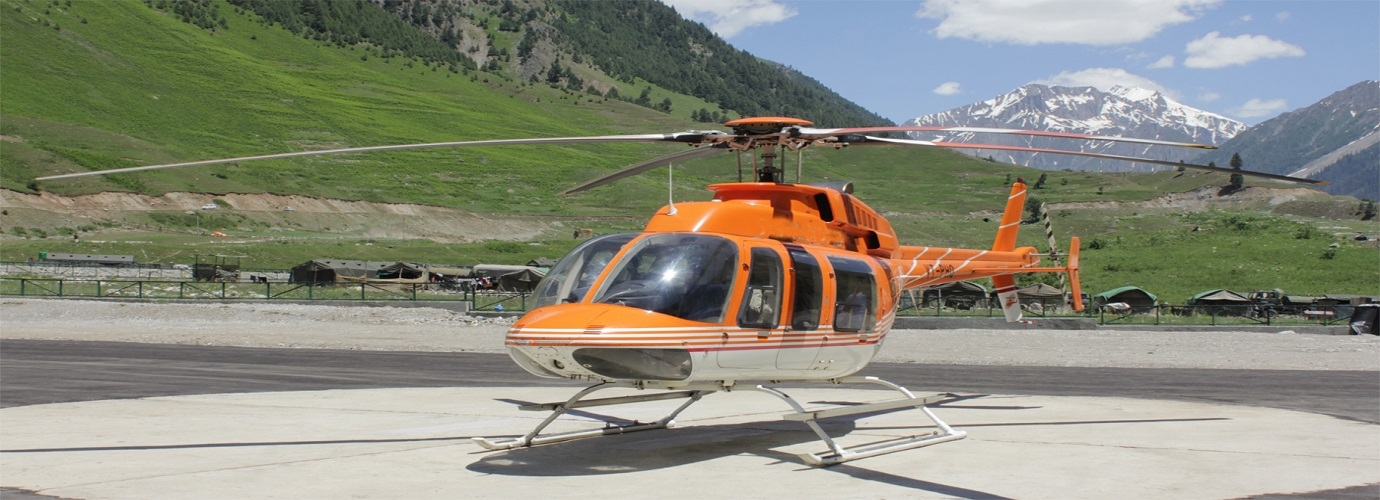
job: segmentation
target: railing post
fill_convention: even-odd
[[[98,279],[96,281],[96,297],[99,298],[103,296],[102,292],[101,281],[102,280]]]
[[[137,294],[138,298],[142,299],[144,298],[143,291],[143,287],[144,281],[140,280],[138,283],[137,290]]]
[[[58,280],[58,296],[61,297],[63,296],[63,286],[64,280]]]

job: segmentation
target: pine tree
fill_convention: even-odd
[[[1242,174],[1232,173],[1230,179],[1230,190],[1235,191],[1244,188],[1244,177]],[[1235,170],[1242,170],[1243,162],[1238,153],[1234,153],[1230,160],[1230,166]]]

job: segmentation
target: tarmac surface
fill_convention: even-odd
[[[876,362],[863,373],[893,380],[919,393],[949,391],[964,397],[933,407],[935,414],[969,436],[963,440],[821,468],[808,467],[796,454],[826,449],[802,423],[781,420],[789,408],[775,398],[748,389],[710,395],[683,413],[673,428],[498,452],[482,450],[469,438],[515,436],[530,430],[545,414],[516,410],[519,403],[563,401],[583,385],[531,378],[503,355],[274,349],[6,339],[0,342],[0,496],[7,498],[503,498],[557,495],[564,497],[762,498],[798,495],[870,498],[1380,498],[1380,375],[1372,371],[1308,371],[967,366]],[[826,421],[823,427],[847,446],[931,432],[921,412],[905,411]],[[892,391],[810,385],[785,388],[808,407],[890,399]],[[557,422],[558,431],[599,425],[599,414],[646,421],[661,417],[674,401],[577,411]]]

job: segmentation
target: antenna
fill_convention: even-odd
[[[668,162],[668,210],[667,215],[675,215],[677,211],[674,205],[673,194],[673,164]]]

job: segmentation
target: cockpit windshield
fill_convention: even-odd
[[[583,243],[564,257],[548,274],[535,291],[534,308],[561,303],[581,301],[599,276],[615,255],[629,242],[638,235],[633,233],[598,236]]]
[[[593,301],[635,307],[694,321],[721,322],[729,296],[738,259],[736,244],[726,239],[707,234],[652,234],[640,240],[618,261]]]

